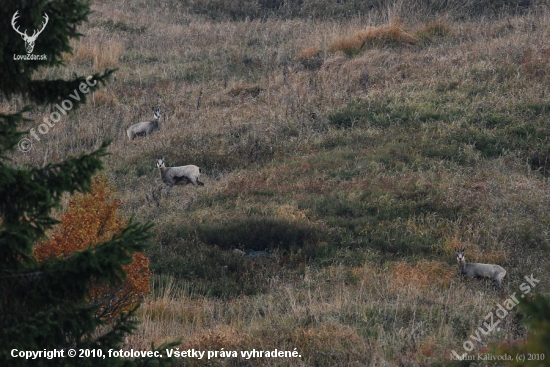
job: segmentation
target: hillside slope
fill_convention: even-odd
[[[151,342],[183,338],[182,349],[221,350],[297,350],[302,358],[211,360],[216,365],[280,365],[301,366],[426,365],[448,362],[451,350],[463,353],[463,343],[482,326],[485,316],[514,293],[530,274],[541,280],[536,290],[547,294],[550,212],[550,145],[548,138],[550,111],[550,13],[545,6],[522,7],[522,12],[468,18],[462,13],[413,12],[405,5],[382,6],[383,11],[331,19],[272,16],[244,19],[196,11],[176,2],[96,1],[84,37],[66,59],[67,66],[43,77],[54,78],[118,67],[115,80],[93,96],[93,102],[62,119],[27,152],[12,157],[19,164],[41,164],[97,147],[104,139],[113,139],[105,166],[129,217],[156,223],[149,255],[155,278],[154,292],[142,308],[143,326],[129,342],[129,348],[148,350]],[[500,264],[508,271],[500,290],[489,281],[459,278],[454,248],[466,247],[468,261]],[[193,164],[202,168],[205,187],[180,186],[168,191],[155,167],[156,155],[164,155],[168,166]],[[500,327],[473,344],[475,352],[484,351],[489,342],[515,342],[526,335],[516,308],[501,320]],[[161,106],[160,131],[129,142],[125,131],[130,125],[153,118],[152,107]],[[273,256],[242,256],[233,250],[264,251]],[[2,102],[3,109],[15,110],[22,101]],[[181,365],[206,365],[204,360],[180,360]],[[50,111],[38,111],[31,117],[40,122]]]

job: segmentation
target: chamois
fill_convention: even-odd
[[[455,252],[457,253],[457,259],[459,267],[461,274],[470,277],[487,278],[491,279],[496,282],[500,288],[502,281],[506,274],[506,270],[500,266],[493,264],[471,263],[467,263],[464,254],[465,248],[459,250],[455,248]]]
[[[194,165],[190,165],[175,167],[165,167],[164,157],[157,157],[157,167],[161,176],[162,181],[171,188],[175,185],[184,185],[191,184],[194,186],[204,186],[204,183],[199,180],[201,173],[201,169]]]
[[[157,108],[153,108],[154,118],[153,120],[138,123],[131,126],[127,129],[127,135],[130,140],[134,140],[138,136],[147,136],[151,134],[156,130],[160,129],[159,124],[159,120],[161,116],[160,109],[158,106]]]

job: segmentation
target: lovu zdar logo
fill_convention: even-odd
[[[19,31],[19,26],[16,27],[16,20],[19,16],[18,15],[18,11],[16,11],[12,18],[11,24],[14,30],[19,34],[20,34],[24,41],[27,54],[31,54],[34,48],[35,42],[37,38],[43,31],[47,24],[49,19],[46,13],[43,14],[44,21],[40,30],[39,31],[35,30],[31,36],[27,35],[27,30],[24,32]]]

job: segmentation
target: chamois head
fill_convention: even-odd
[[[164,157],[165,156],[161,156],[157,157],[157,168],[165,168]]]
[[[153,108],[153,112],[155,120],[159,120],[161,116],[160,107],[155,107],[157,108]]]
[[[460,264],[461,263],[465,261],[465,257],[464,254],[465,248],[463,248],[460,250],[456,248],[455,247],[455,251],[457,254],[457,260]]]

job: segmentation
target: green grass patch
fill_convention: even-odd
[[[378,161],[398,170],[402,170],[402,166],[410,166],[424,157],[429,158],[442,159],[461,164],[469,164],[477,159],[466,152],[470,146],[485,158],[492,158],[501,156],[507,152],[516,152],[530,157],[534,145],[540,145],[540,141],[544,138],[546,121],[550,109],[547,103],[537,103],[488,109],[480,113],[468,107],[468,103],[460,91],[450,87],[444,96],[422,95],[427,100],[404,103],[391,98],[364,100],[354,100],[345,106],[331,112],[328,116],[328,123],[342,129],[360,130],[367,127],[383,129],[383,135],[377,139],[368,139],[377,146]],[[349,135],[336,135],[328,138],[323,146],[330,148],[350,144]],[[426,139],[430,131],[437,132]],[[455,121],[462,121],[459,126]],[[541,165],[535,157],[536,164]]]

